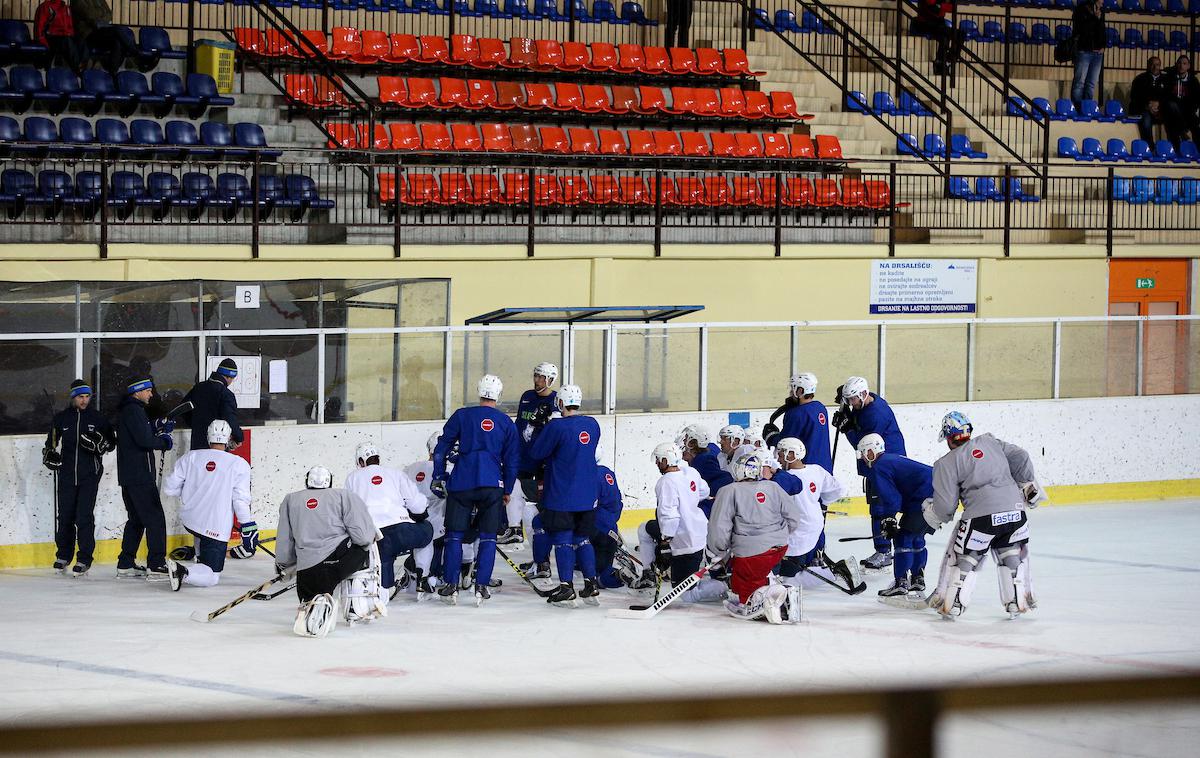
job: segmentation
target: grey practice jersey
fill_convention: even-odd
[[[288,494],[281,505],[276,543],[276,562],[284,567],[296,566],[297,570],[303,570],[321,563],[348,537],[355,545],[368,546],[376,540],[376,529],[369,510],[361,498],[344,489],[306,489]]]
[[[790,533],[800,526],[802,515],[799,506],[778,484],[769,480],[736,482],[722,488],[716,496],[709,523],[707,545],[709,552],[719,555],[730,549],[734,557],[747,557],[760,554],[774,547],[787,545]]]
[[[964,519],[1015,510],[1026,510],[1026,501],[1017,482],[1034,482],[1034,471],[1029,455],[1022,448],[998,439],[989,434],[983,434],[974,437],[936,461],[933,468],[934,510],[945,523],[953,518],[961,498],[964,510]]]

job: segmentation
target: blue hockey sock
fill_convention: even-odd
[[[595,579],[597,574],[597,568],[594,548],[587,536],[575,537],[574,543],[576,560],[582,573],[585,578]]]
[[[620,588],[624,586],[620,580],[616,570],[610,567],[599,573],[598,580],[600,586],[609,589],[613,589]]]
[[[535,563],[541,563],[548,562],[550,558],[551,548],[551,540],[543,528],[540,514],[531,520],[531,526],[533,527],[532,546],[532,556]]]
[[[459,575],[462,558],[462,543],[464,535],[464,531],[447,531],[444,542],[443,565],[443,581],[447,584],[457,584],[459,580]]]
[[[909,570],[913,563],[914,554],[912,550],[913,535],[902,532],[895,537],[895,548],[893,552],[893,573],[896,580],[907,580]]]
[[[431,576],[441,576],[443,569],[444,540],[440,540],[435,542],[433,557],[430,564],[429,572]]]
[[[557,569],[560,582],[572,583],[575,567],[576,557],[572,531],[558,531],[550,534],[553,544]]]
[[[496,533],[480,533],[475,562],[476,584],[486,586],[490,583],[494,567],[496,552]]]
[[[912,565],[910,569],[911,573],[919,573],[923,572],[927,562],[928,555],[928,551],[925,546],[925,535],[917,535],[914,540],[913,545],[914,552],[912,554],[913,558]]]

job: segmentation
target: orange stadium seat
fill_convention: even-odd
[[[323,56],[327,54],[328,48],[328,43],[327,38],[324,32],[319,30],[303,30],[300,34],[310,45],[299,44],[297,50],[300,57],[317,57],[309,46],[315,49],[318,55]]]
[[[807,135],[793,133],[788,135],[791,158],[810,159],[815,159],[816,155],[815,147],[811,138]]]
[[[265,33],[262,54],[268,57],[287,57],[296,58],[300,57],[292,38],[283,32],[273,29],[268,29]]]
[[[611,89],[611,101],[606,111],[613,114],[620,114],[627,113],[634,109],[638,103],[637,91],[632,86],[622,85],[614,85]]]
[[[665,96],[661,88],[650,86],[642,85],[638,87],[639,97],[639,103],[634,108],[635,112],[643,114],[652,114],[667,111]]]
[[[525,102],[520,105],[521,108],[528,110],[537,110],[550,109],[555,101],[549,85],[544,83],[527,82],[524,86],[525,96]]]
[[[370,132],[370,126],[366,124],[359,124],[357,131],[357,138],[359,147],[363,149],[386,150],[391,148],[392,140],[387,128],[381,124],[375,124],[373,137]]]
[[[520,82],[502,81],[496,83],[496,102],[494,107],[500,110],[508,110],[524,106],[525,100],[524,89]]]
[[[508,60],[500,65],[507,68],[535,68],[537,61],[537,53],[535,44],[532,39],[524,37],[511,37],[509,45],[509,55]]]
[[[563,62],[563,52],[560,44],[557,40],[539,39],[535,41],[536,60],[535,68],[541,70],[553,70],[559,68]]]
[[[377,80],[380,102],[384,104],[393,104],[408,107],[408,92],[406,78],[398,76],[379,76]]]
[[[543,126],[539,128],[539,134],[541,146],[540,152],[544,153],[561,154],[566,154],[570,152],[568,139],[565,131],[562,127],[554,126]]]
[[[627,205],[644,205],[648,203],[653,203],[653,198],[649,196],[646,183],[641,176],[621,176],[619,180],[620,190],[620,203]]]
[[[562,42],[563,61],[557,67],[561,70],[571,72],[583,70],[590,60],[590,53],[586,43],[575,41]]]
[[[620,196],[620,186],[615,176],[604,174],[593,174],[590,178],[590,196],[593,203],[599,205],[607,205],[619,202]]]
[[[529,183],[527,174],[510,172],[502,175],[502,187],[501,202],[508,205],[527,205],[529,201]]]
[[[641,45],[635,44],[623,43],[618,46],[618,61],[616,66],[614,66],[614,70],[621,73],[633,73],[642,71],[645,64],[645,58],[643,49]]]
[[[493,173],[479,173],[471,176],[471,191],[470,203],[474,205],[494,205],[499,203],[501,199],[501,190],[498,178]]]
[[[439,108],[470,108],[470,96],[465,79],[442,77],[439,80],[439,99],[435,106]]]
[[[763,177],[758,180],[758,190],[756,203],[761,207],[774,208],[777,197],[777,189],[778,185],[775,177]]]
[[[720,103],[719,115],[727,117],[740,117],[744,114],[745,108],[745,96],[741,89],[730,87],[723,87],[719,89]]]
[[[649,74],[659,74],[669,72],[671,63],[667,48],[659,46],[646,46],[643,50],[644,59],[639,71]]]
[[[751,133],[741,132],[734,135],[736,145],[735,156],[742,158],[758,158],[763,157],[763,146],[757,134]]]
[[[593,42],[591,45],[591,57],[589,62],[585,67],[587,70],[599,72],[615,70],[619,62],[619,57],[616,48],[611,43],[599,42]]]
[[[490,69],[503,65],[508,59],[508,53],[502,40],[497,38],[485,38],[478,38],[479,56],[470,64],[478,68]]]
[[[536,153],[540,151],[540,145],[536,131],[532,125],[524,124],[516,124],[510,126],[510,132],[512,139],[512,144],[514,152],[519,152]]]
[[[470,79],[467,84],[469,96],[467,107],[472,109],[495,108],[497,103],[497,95],[495,83],[488,80]]]
[[[629,141],[629,154],[637,156],[653,156],[657,154],[656,146],[652,132],[645,130],[636,129],[630,130],[626,133]]]
[[[729,183],[724,176],[708,176],[703,179],[704,191],[704,204],[715,207],[725,206],[730,204],[730,192]]]
[[[389,63],[403,63],[416,60],[420,54],[420,43],[415,35],[410,34],[392,33],[390,37],[390,50],[383,60]]]
[[[585,84],[581,88],[581,102],[578,109],[582,112],[587,113],[598,113],[608,111],[609,107],[609,97],[607,89],[601,85]]]
[[[473,124],[457,124],[451,124],[451,133],[453,149],[462,152],[477,152],[483,149],[479,128]]]
[[[588,186],[585,178],[580,175],[567,175],[560,178],[561,194],[561,202],[565,205],[571,206],[580,204],[588,201],[589,197]]]
[[[683,152],[680,136],[675,131],[653,131],[653,137],[656,155],[663,156],[680,156]]]
[[[452,139],[446,125],[438,123],[422,123],[419,127],[421,138],[422,151],[449,151],[452,146]]]
[[[360,50],[351,56],[351,61],[358,64],[373,64],[388,57],[391,51],[391,45],[388,35],[382,31],[367,30],[360,33]]]
[[[713,157],[737,157],[738,150],[735,135],[731,133],[721,132],[714,132],[710,134]]]
[[[599,141],[599,153],[607,155],[625,155],[629,152],[625,137],[621,132],[611,129],[598,129],[597,133]]]
[[[704,182],[698,177],[680,177],[675,181],[676,193],[672,200],[673,204],[685,207],[692,207],[704,204],[706,195]],[[664,195],[664,204],[667,202]]]
[[[409,173],[406,177],[406,188],[401,197],[401,202],[407,205],[426,205],[435,203],[439,192],[438,181],[432,173]]]
[[[692,49],[688,48],[672,47],[669,51],[669,65],[668,72],[677,75],[684,75],[696,73],[697,69],[696,53]]]
[[[892,203],[890,186],[885,181],[877,180],[867,180],[865,183],[865,206],[872,209],[887,209],[891,207]],[[905,206],[905,202],[898,205]]]
[[[472,192],[469,180],[465,173],[457,172],[443,172],[440,177],[440,192],[437,200],[440,204],[447,205],[465,204],[469,202]]]
[[[404,103],[406,107],[416,108],[425,107],[437,107],[438,94],[432,78],[410,77],[406,82],[408,97]]]
[[[255,28],[239,27],[235,27],[234,32],[235,42],[238,48],[248,53],[255,55],[265,55],[266,43],[262,31]]]
[[[744,92],[745,102],[745,106],[742,115],[747,118],[756,119],[770,116],[771,112],[770,100],[765,92],[751,90]]]
[[[841,203],[844,207],[851,208],[861,208],[866,207],[865,188],[864,182],[861,178],[851,177],[844,177],[841,182]]]
[[[652,176],[647,183],[648,190],[645,199],[646,204],[653,205],[658,202],[665,206],[678,205],[678,192],[676,182],[669,177],[662,176],[658,177]],[[658,181],[661,177],[662,182]]]
[[[450,52],[447,41],[444,37],[432,35],[422,35],[419,39],[419,52],[416,58],[417,63],[440,64],[448,63],[450,58]]]
[[[838,184],[835,179],[819,178],[814,181],[813,186],[813,205],[817,207],[822,207],[826,208],[840,206],[841,198]]]
[[[562,200],[561,187],[558,178],[554,176],[542,174],[534,175],[534,192],[535,204],[540,205],[555,205],[560,204]]]
[[[555,84],[555,102],[550,106],[552,110],[561,111],[571,111],[580,110],[582,103],[582,95],[580,85],[572,83],[559,82]]]
[[[695,53],[696,57],[696,73],[708,75],[719,75],[723,74],[724,62],[720,54],[716,49],[709,47],[701,47],[696,49]]]
[[[381,204],[389,205],[395,202],[396,198],[396,175],[390,172],[378,174],[379,198]]]
[[[815,140],[816,144],[816,155],[820,158],[830,160],[841,160],[843,157],[840,142],[836,136],[830,135],[818,135]]]
[[[695,98],[694,91],[691,87],[673,86],[671,89],[671,106],[663,108],[667,113],[676,114],[687,114],[695,112]]]
[[[590,155],[599,153],[599,145],[595,134],[590,128],[571,127],[567,131],[570,147],[570,152],[574,154]]]
[[[472,65],[479,59],[480,53],[478,42],[474,36],[466,34],[454,34],[451,39],[450,55],[447,62],[453,65]]]
[[[784,187],[785,191],[782,200],[782,204],[791,207],[807,207],[813,205],[813,186],[811,180],[806,177],[786,177]]]
[[[786,134],[778,133],[762,133],[763,152],[763,156],[767,158],[786,158],[790,157],[789,146]]]
[[[750,69],[748,59],[745,51],[735,48],[723,49],[723,72],[728,75],[735,76],[739,75],[752,76],[761,76],[767,72],[761,71],[755,71]]]
[[[711,88],[693,88],[692,93],[694,104],[693,112],[697,115],[704,116],[715,116],[720,114],[721,104],[717,89]]]
[[[797,109],[797,105],[794,96],[791,92],[783,91],[772,91],[769,94],[771,108],[770,115],[775,118],[784,118],[799,119],[800,115]]]
[[[510,130],[508,124],[484,123],[481,127],[483,150],[490,152],[512,152],[513,148]]]
[[[357,129],[352,124],[336,123],[326,124],[326,129],[330,134],[330,138],[327,143],[327,146],[332,149],[355,149],[359,146]]]
[[[391,123],[388,128],[391,138],[391,146],[392,150],[413,151],[420,149],[420,135],[416,124],[410,123]]]
[[[711,149],[707,138],[703,133],[692,131],[685,131],[680,133],[683,155],[694,157],[707,157],[711,155]]]

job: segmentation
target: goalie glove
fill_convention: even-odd
[[[882,519],[880,526],[880,531],[882,536],[889,540],[893,540],[900,532],[899,521],[893,516]]]
[[[1047,499],[1036,482],[1024,482],[1019,485],[1026,502],[1029,508],[1033,509],[1037,508],[1039,503]]]
[[[52,471],[56,471],[60,469],[62,464],[62,458],[59,452],[47,447],[43,449],[43,465],[48,469]]]
[[[258,528],[256,522],[250,521],[241,524],[240,531],[242,542],[241,547],[248,557],[254,554],[258,546],[259,542]]]
[[[922,508],[922,514],[927,524],[935,531],[941,527],[945,522],[935,510],[933,498],[928,498],[923,501]]]

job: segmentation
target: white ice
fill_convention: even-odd
[[[4,609],[0,654],[0,723],[10,725],[77,721],[351,707],[514,702],[659,693],[700,694],[794,688],[809,690],[1041,680],[1065,677],[1200,673],[1200,571],[1195,544],[1200,531],[1200,500],[1042,508],[1033,514],[1031,547],[1039,609],[1011,622],[1000,607],[993,566],[986,566],[968,613],[956,622],[879,604],[875,592],[889,583],[891,572],[868,574],[868,592],[852,598],[831,589],[805,591],[804,624],[779,627],[733,619],[717,606],[672,607],[648,622],[605,618],[604,608],[629,604],[626,592],[609,591],[598,608],[555,609],[528,591],[500,560],[495,572],[505,585],[483,609],[398,597],[385,620],[351,629],[341,625],[325,640],[300,639],[290,632],[296,602],[290,593],[268,602],[249,601],[209,625],[192,622],[189,613],[214,609],[271,575],[269,557],[229,562],[218,587],[170,592],[167,585],[115,579],[113,567],[97,565],[85,580],[54,576],[49,570],[0,571],[0,608]],[[460,755],[483,746],[493,755],[837,755],[880,755],[881,726],[871,719],[820,719],[697,729],[554,730],[473,740],[465,723],[457,742],[404,740],[404,754]],[[944,756],[1191,756],[1200,738],[1200,710],[1134,705],[1101,709],[963,714],[946,719],[940,737]],[[342,735],[336,744],[236,748],[241,755],[369,755],[395,752],[396,742],[355,742]],[[836,518],[830,520],[828,552],[836,559],[870,544],[836,540],[868,533],[864,518]],[[928,579],[933,582],[948,529],[931,538]]]

